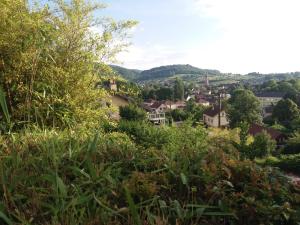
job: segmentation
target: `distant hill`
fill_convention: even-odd
[[[179,64],[175,65],[169,65],[157,67],[147,70],[143,70],[129,69],[119,66],[111,65],[112,69],[124,78],[130,81],[135,82],[149,83],[158,82],[164,82],[177,76],[186,81],[191,83],[195,83],[203,81],[203,76],[208,75],[211,85],[238,83],[250,85],[261,84],[269,80],[281,80],[300,79],[300,72],[274,73],[265,74],[257,72],[252,72],[244,75],[238,74],[226,73],[222,73],[218,70],[206,69],[202,69],[186,64]]]
[[[211,75],[219,75],[221,71],[216,70],[202,69],[189,65],[184,65],[180,64],[178,65],[174,65],[162,66],[150,69],[151,70],[145,70],[141,72],[140,76],[140,80],[158,79],[170,77],[180,74],[193,74],[206,75],[204,74]]]
[[[200,75],[200,76],[205,75],[219,75],[221,74],[219,70],[202,69],[186,64],[187,65],[179,64],[177,65],[170,65],[157,67],[147,70],[142,71],[138,70],[127,69],[119,66],[111,66],[113,69],[126,79],[138,81],[143,81],[155,79],[163,79],[171,77],[175,75],[183,75],[187,74]]]
[[[119,66],[114,65],[110,65],[110,66],[113,70],[119,74],[124,78],[131,81],[136,80],[139,78],[141,72],[142,72],[141,70],[133,69],[129,69]]]

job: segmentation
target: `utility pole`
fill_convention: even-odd
[[[220,91],[218,96],[219,100],[218,98],[219,105],[218,120],[218,126],[220,129],[221,125],[221,108],[222,110],[221,103],[221,93]]]
[[[224,85],[222,89],[222,90],[219,91],[218,98],[219,107],[218,118],[218,127],[221,128],[221,112],[222,108],[221,101],[222,95],[224,92]]]

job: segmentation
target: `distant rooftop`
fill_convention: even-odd
[[[279,131],[272,128],[265,127],[257,124],[252,124],[249,129],[248,133],[254,136],[265,131],[270,135],[272,139],[277,140],[283,138],[284,138],[287,136],[285,135]]]
[[[271,97],[276,98],[282,98],[286,95],[285,94],[284,92],[264,92],[256,94],[257,97],[264,97],[268,98],[266,97],[273,98]]]
[[[220,110],[218,105],[216,106],[215,106],[204,111],[204,114],[209,116],[212,117],[213,117],[219,114],[219,112],[221,112],[225,110],[224,109],[222,106],[221,111]]]

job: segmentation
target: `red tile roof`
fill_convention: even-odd
[[[249,129],[248,133],[254,136],[264,131],[265,131],[270,135],[272,139],[277,140],[284,138],[286,138],[286,135],[272,128],[263,127],[263,126],[256,124],[252,124]]]
[[[159,108],[162,104],[165,104],[163,102],[157,101],[158,102],[154,102],[154,103],[150,105],[150,108],[154,108],[155,109]]]

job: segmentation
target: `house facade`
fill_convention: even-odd
[[[259,100],[261,105],[261,113],[263,117],[264,118],[265,118],[271,115],[273,107],[284,97],[285,93],[279,92],[263,92],[265,93],[256,94],[256,96]]]
[[[199,105],[207,107],[210,106],[210,102],[204,99],[200,99],[196,101],[196,104]]]
[[[161,112],[151,112],[149,113],[148,111],[147,117],[148,115],[148,120],[155,124],[156,125],[165,125],[166,121],[165,113]]]
[[[130,104],[130,100],[129,98],[125,96],[119,95],[115,94],[117,95],[113,95],[110,97],[111,101],[109,104],[110,106],[114,106],[112,107],[116,109],[114,110],[113,110],[109,113],[111,118],[117,120],[119,120],[120,119],[119,108],[120,107],[128,106]]]
[[[220,115],[220,126],[222,127],[226,127],[229,125],[229,121],[227,117],[227,115],[224,109],[222,109],[220,110],[218,106],[216,106],[206,110],[203,115],[203,118],[204,124],[208,126],[209,127],[219,127],[219,113]]]

